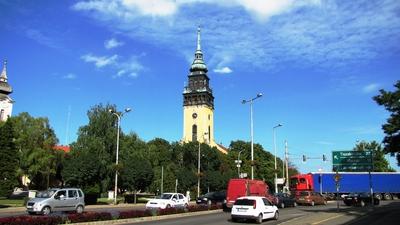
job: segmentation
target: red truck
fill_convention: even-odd
[[[227,210],[231,209],[233,205],[237,198],[245,196],[261,196],[265,197],[270,200],[273,204],[277,204],[277,200],[276,197],[270,194],[268,185],[263,181],[259,180],[243,179],[230,179],[229,183],[228,184],[226,198],[226,210]]]

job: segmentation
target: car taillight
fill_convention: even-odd
[[[254,201],[253,204],[253,209],[256,209],[256,201]]]

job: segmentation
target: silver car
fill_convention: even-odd
[[[51,189],[44,191],[38,193],[35,198],[29,200],[26,206],[28,214],[40,214],[47,215],[52,212],[59,211],[75,211],[78,213],[83,213],[85,205],[84,199],[84,195],[81,189],[75,188],[64,188],[60,189],[56,187],[55,189]]]

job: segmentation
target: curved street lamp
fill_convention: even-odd
[[[276,150],[276,138],[275,129],[281,127],[282,125],[283,124],[279,124],[273,127],[273,136],[274,152],[274,165],[275,173],[274,171],[275,177],[274,183],[275,187],[275,193],[278,193],[277,180],[277,162],[276,153],[277,155]]]
[[[253,101],[263,96],[262,92],[261,94],[260,92],[257,96],[249,100],[242,100],[242,104],[250,103],[250,116],[251,134],[251,178],[253,181],[254,177],[254,157],[253,140]]]
[[[117,137],[116,156],[116,166],[115,177],[114,196],[114,203],[116,206],[117,202],[117,198],[118,180],[118,172],[117,165],[118,167],[119,149],[119,141],[120,125],[121,117],[126,113],[130,112],[131,110],[131,108],[127,108],[122,112],[117,112],[112,109],[109,109],[109,113],[116,116],[117,118]]]

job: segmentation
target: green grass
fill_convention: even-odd
[[[24,205],[24,200],[22,199],[8,199],[4,197],[0,197],[0,208],[11,207],[25,206]]]

